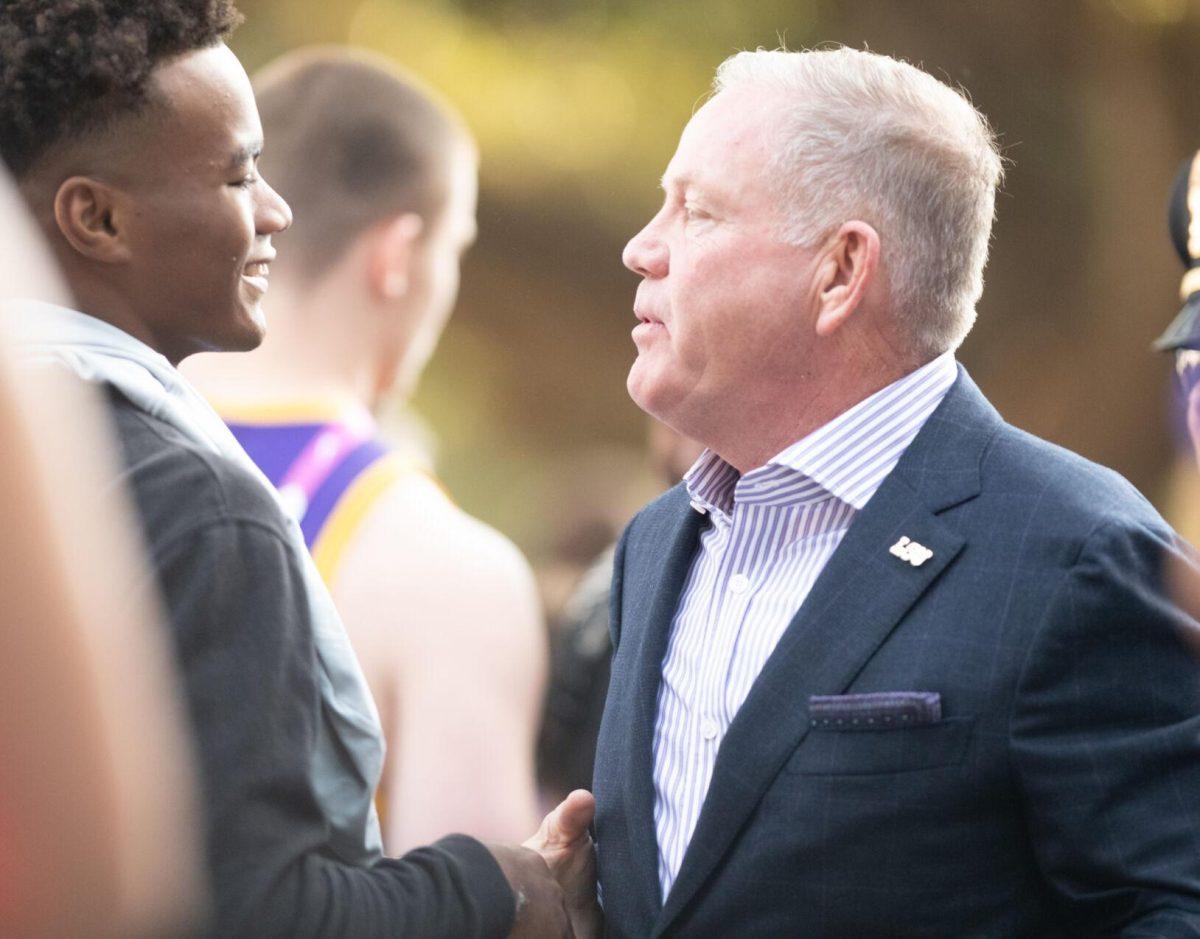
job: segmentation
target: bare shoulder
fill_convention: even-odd
[[[506,536],[458,508],[433,479],[415,470],[398,478],[379,496],[347,546],[338,573],[362,570],[386,582],[415,575],[459,582],[465,574],[492,579],[498,588],[523,589],[531,576],[527,562],[519,550]]]
[[[349,541],[336,570],[332,586],[335,597],[356,643],[385,644],[393,651],[425,652],[469,638],[474,648],[512,649],[526,655],[543,637],[539,601],[530,567],[518,548],[502,534],[459,509],[432,479],[416,471],[402,475],[380,494]]]

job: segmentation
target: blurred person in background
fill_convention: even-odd
[[[552,632],[551,668],[538,745],[538,770],[543,802],[554,805],[575,789],[591,787],[596,745],[610,678],[611,650],[609,605],[615,543],[602,551],[581,577]],[[675,486],[703,451],[703,446],[651,417],[647,422],[647,450],[654,476],[662,486]]]
[[[379,56],[333,47],[296,51],[268,66],[254,80],[268,148],[259,165],[298,215],[273,269],[268,332],[262,346],[248,355],[199,356],[187,369],[247,451],[287,500],[334,598],[382,714],[388,753],[381,786],[384,844],[396,853],[450,829],[487,839],[513,839],[531,830],[537,820],[533,766],[534,738],[545,673],[545,635],[533,578],[526,561],[510,541],[457,508],[430,474],[385,443],[371,415],[385,398],[410,396],[452,310],[458,288],[460,259],[476,234],[477,152],[467,128],[443,100]]]
[[[1182,408],[1192,448],[1198,462],[1200,462],[1200,152],[1183,162],[1172,186],[1168,206],[1168,226],[1171,240],[1186,269],[1179,293],[1185,305],[1155,343],[1155,349],[1173,354]]]
[[[562,893],[548,868],[587,872],[591,797],[580,795],[547,818],[527,848],[483,844],[467,836],[451,836],[399,859],[384,858],[373,798],[384,754],[378,716],[345,632],[295,523],[283,511],[272,488],[214,412],[175,368],[184,357],[205,349],[247,350],[260,343],[272,238],[291,223],[290,209],[256,171],[263,135],[249,80],[224,41],[241,17],[227,0],[169,0],[133,5],[117,0],[17,1],[0,6],[0,152],[66,278],[76,308],[26,299],[8,310],[18,356],[30,366],[62,367],[98,385],[119,442],[124,470],[113,478],[133,494],[156,584],[164,602],[198,756],[217,936],[448,936],[561,935],[570,931]]]
[[[1196,472],[1200,457],[1200,155],[1199,151],[1184,161],[1171,187],[1168,204],[1168,229],[1171,241],[1186,270],[1179,290],[1184,306],[1154,344],[1155,349],[1173,354],[1176,377],[1171,401],[1170,418],[1173,434],[1181,451],[1186,448],[1188,455],[1186,464],[1179,460],[1173,472],[1171,495],[1176,515],[1187,522],[1196,518],[1200,508],[1200,479]],[[1177,566],[1170,572],[1174,596],[1195,615],[1200,615],[1200,581],[1188,568]],[[1200,635],[1193,644],[1200,656]]]
[[[638,276],[629,393],[643,409],[709,447],[681,484],[643,510],[625,531],[614,558],[612,679],[595,762],[596,836],[605,918],[610,936],[1195,936],[1200,930],[1200,671],[1187,643],[1200,626],[1166,595],[1164,567],[1178,563],[1197,573],[1185,546],[1138,492],[1116,474],[1006,425],[953,356],[976,316],[1002,163],[991,129],[964,96],[914,67],[886,57],[839,47],[815,52],[741,52],[719,67],[712,97],[691,117],[663,177],[664,205],[626,247],[623,261]]]
[[[205,912],[201,851],[194,811],[196,791],[180,699],[152,600],[141,589],[145,579],[126,502],[103,481],[113,475],[111,443],[103,434],[100,409],[80,382],[62,374],[38,380],[12,372],[7,330],[0,319],[0,435],[6,451],[0,466],[0,510],[6,522],[0,537],[0,877],[0,935],[28,938],[129,939],[192,935],[202,930]],[[8,176],[0,171],[0,212],[8,223],[0,247],[0,310],[11,297],[37,297],[63,304],[68,298]]]

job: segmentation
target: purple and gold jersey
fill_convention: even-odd
[[[217,410],[246,451],[280,493],[286,506],[298,522],[319,571],[329,585],[348,542],[377,497],[401,476],[420,470],[410,461],[394,453],[379,435],[377,425],[367,410],[357,403],[301,403],[245,407],[218,401]]]

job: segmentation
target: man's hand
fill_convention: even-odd
[[[523,844],[540,854],[565,893],[566,904],[576,936],[585,939],[598,936],[602,933],[602,915],[596,898],[596,869],[594,848],[588,829],[595,812],[595,798],[585,790],[575,790],[545,817],[537,833]]]
[[[527,847],[493,844],[486,845],[503,872],[516,898],[516,914],[513,927],[509,935],[510,939],[557,939],[573,939],[571,921],[565,908],[563,891],[540,855]]]

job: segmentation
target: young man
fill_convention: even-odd
[[[475,237],[477,154],[467,129],[447,105],[382,59],[346,49],[325,48],[288,54],[258,75],[254,86],[269,148],[259,165],[298,213],[273,272],[269,334],[261,347],[248,355],[200,356],[187,369],[270,480],[284,491],[340,612],[381,712],[389,749],[381,788],[384,842],[390,852],[402,851],[447,830],[465,831],[485,839],[512,839],[532,829],[536,817],[532,754],[545,668],[544,632],[532,575],[516,547],[457,508],[432,478],[381,439],[370,414],[392,388],[401,396],[410,394],[450,314],[457,292],[460,257]]]
[[[244,350],[259,344],[264,328],[261,305],[274,252],[270,239],[291,224],[290,209],[255,170],[263,136],[248,78],[223,41],[239,18],[227,0],[171,0],[134,6],[115,0],[18,0],[0,8],[0,149],[61,266],[79,309],[30,302],[14,313],[23,359],[65,366],[83,378],[102,383],[126,464],[120,479],[135,497],[154,574],[165,602],[199,757],[218,936],[503,936],[513,925],[517,934],[563,934],[568,928],[560,892],[538,854],[453,836],[396,860],[383,859],[372,799],[383,755],[377,714],[344,632],[299,534],[275,500],[273,491],[210,409],[174,368],[186,356],[205,349]],[[535,842],[552,863],[586,863],[588,801],[580,797],[545,825]]]

